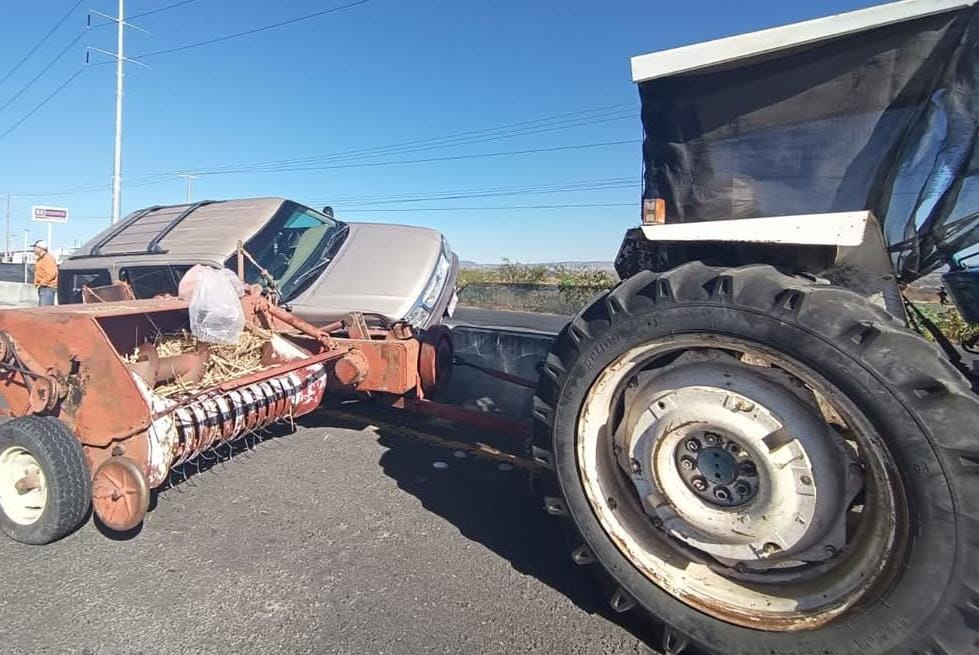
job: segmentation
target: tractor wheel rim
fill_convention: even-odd
[[[0,453],[0,507],[9,520],[19,525],[32,525],[41,517],[47,504],[48,488],[43,469],[35,457],[25,448],[18,446],[9,446]]]
[[[769,348],[741,340],[705,334],[680,336],[631,349],[608,366],[591,386],[579,417],[576,438],[577,463],[583,490],[603,530],[617,550],[648,579],[678,599],[718,619],[756,629],[783,631],[811,629],[838,617],[860,599],[887,583],[907,528],[906,505],[889,456],[872,426],[850,401],[807,367]],[[829,415],[843,427],[828,428]]]

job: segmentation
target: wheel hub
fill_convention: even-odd
[[[38,462],[30,452],[20,446],[11,446],[0,452],[0,508],[12,522],[22,525],[30,525],[36,522],[43,514],[47,501],[47,485],[43,470]]]
[[[757,467],[748,452],[734,440],[712,432],[705,432],[702,436],[689,438],[675,450],[675,463],[680,476],[689,489],[700,499],[711,504],[724,507],[737,507],[750,502],[756,495],[758,488],[758,478]]]
[[[702,361],[678,366],[654,376],[634,393],[629,405],[634,408],[622,423],[616,438],[622,440],[620,465],[631,478],[647,515],[673,537],[712,556],[723,564],[767,568],[827,560],[845,545],[845,509],[863,482],[848,472],[850,457],[810,406],[769,369],[715,361]]]

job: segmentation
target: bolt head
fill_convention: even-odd
[[[810,476],[806,475],[804,475],[800,477],[800,482],[804,485],[809,486],[812,484],[812,480]]]
[[[637,459],[633,458],[630,461],[630,466],[633,473],[636,474],[640,473],[642,469],[640,463]]]
[[[691,481],[691,485],[693,486],[695,490],[700,491],[705,491],[708,485],[705,480],[701,477],[696,477]]]
[[[729,490],[725,487],[717,487],[714,491],[714,495],[717,499],[725,502],[731,500],[731,494]]]
[[[735,485],[735,490],[740,496],[744,496],[749,494],[751,490],[749,484],[742,482],[740,482]]]
[[[737,454],[739,453],[741,449],[738,445],[734,443],[730,443],[728,447],[728,450],[733,454]]]
[[[685,444],[686,449],[692,452],[696,452],[700,450],[701,446],[700,442],[696,439],[688,439]]]
[[[680,462],[681,467],[685,470],[693,470],[695,464],[693,460],[688,457],[684,457]]]
[[[711,444],[716,444],[720,440],[719,436],[713,433],[704,433],[704,439],[706,443]]]

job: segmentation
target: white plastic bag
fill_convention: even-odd
[[[243,287],[231,271],[224,269],[219,270],[206,267],[194,267],[193,287],[190,293],[190,303],[189,308],[191,333],[199,340],[206,343],[237,344],[244,326],[245,319],[240,300]]]

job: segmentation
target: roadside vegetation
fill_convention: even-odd
[[[464,268],[459,272],[460,304],[488,309],[518,311],[528,311],[559,314],[573,314],[595,294],[611,289],[618,280],[612,272],[600,269],[580,268],[558,265],[526,264],[504,258],[499,266],[478,269]]]
[[[938,327],[952,343],[958,344],[971,337],[979,334],[979,326],[966,323],[954,305],[942,305],[935,303],[922,304],[918,305],[922,313]],[[932,341],[935,339],[925,330],[925,337]]]
[[[463,305],[500,310],[542,312],[560,314],[573,314],[595,294],[611,289],[617,282],[616,276],[609,270],[561,265],[527,264],[503,258],[501,265],[484,268],[462,268],[459,273],[460,301]],[[952,342],[957,344],[979,333],[979,326],[967,324],[953,305],[941,305],[936,302],[921,302],[918,306],[927,317],[935,323]],[[934,340],[925,330],[926,339]]]

